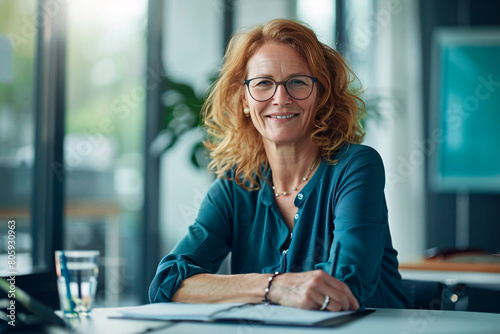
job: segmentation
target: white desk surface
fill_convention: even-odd
[[[422,280],[441,282],[447,285],[464,284],[471,286],[475,286],[493,289],[500,290],[500,273],[482,272],[445,271],[427,270],[419,270],[399,269],[403,279]]]
[[[249,334],[270,333],[275,334],[284,333],[347,333],[352,334],[359,333],[404,334],[421,333],[486,334],[500,334],[500,314],[453,311],[378,309],[375,312],[338,327],[330,328],[266,326],[244,323],[203,323],[187,322],[177,323],[158,321],[150,321],[115,319],[109,319],[108,316],[115,314],[117,308],[111,309],[96,309],[93,319],[82,322],[78,329],[77,333],[108,334],[128,334],[137,333],[160,334],[178,333],[227,334],[233,333],[242,334]]]

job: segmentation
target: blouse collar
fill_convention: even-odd
[[[325,162],[322,158],[316,172],[312,176],[305,186],[295,195],[294,203],[297,207],[306,200],[313,190],[323,174],[325,166]],[[271,174],[271,169],[269,168],[265,175],[265,179],[261,180],[260,199],[263,204],[267,206],[271,206],[274,200],[275,194],[269,181]]]

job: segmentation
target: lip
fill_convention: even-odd
[[[266,115],[264,116],[267,118],[276,121],[284,121],[293,119],[300,114],[296,113],[292,113],[288,112],[290,113],[274,113]]]

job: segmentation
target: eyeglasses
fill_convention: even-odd
[[[278,85],[284,85],[286,91],[293,99],[302,100],[307,99],[311,94],[314,88],[314,84],[318,79],[315,77],[302,75],[300,76],[295,76],[291,77],[285,81],[278,82],[270,78],[260,77],[249,79],[244,81],[244,84],[247,85],[250,96],[255,100],[259,102],[263,102],[272,98],[276,92]]]

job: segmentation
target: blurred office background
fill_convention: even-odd
[[[492,252],[500,252],[500,187],[471,187],[457,179],[443,186],[441,170],[434,163],[449,138],[435,133],[447,127],[434,120],[440,116],[435,101],[440,81],[436,79],[436,37],[441,28],[473,30],[479,35],[500,36],[500,1],[445,0],[437,2],[429,0],[73,0],[2,0],[0,6],[0,274],[6,272],[7,220],[16,220],[17,270],[21,280],[34,290],[46,290],[46,301],[53,292],[53,250],[58,249],[100,249],[101,255],[98,306],[130,305],[147,302],[147,289],[159,261],[175,244],[194,220],[200,203],[213,178],[203,167],[203,159],[194,148],[203,137],[195,113],[208,87],[217,73],[226,44],[233,32],[276,18],[298,19],[310,25],[324,42],[340,51],[347,59],[365,87],[369,114],[365,122],[367,133],[365,143],[374,147],[381,153],[386,167],[386,192],[393,242],[399,253],[400,262],[420,261],[429,248],[473,247]],[[500,71],[498,66],[474,75],[490,82],[480,91],[491,95],[482,105],[497,110],[490,120],[484,119],[484,125],[500,123]],[[498,139],[486,138],[473,151],[489,152],[500,161]],[[498,184],[500,170],[496,170],[485,184]],[[473,140],[477,130],[468,130],[461,140]],[[454,116],[466,122],[471,110]],[[477,158],[464,156],[463,160],[473,167]]]

